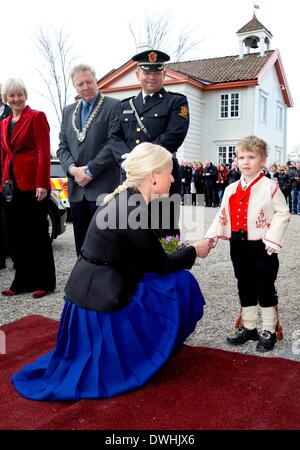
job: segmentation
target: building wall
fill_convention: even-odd
[[[255,134],[266,140],[270,146],[268,162],[276,161],[276,151],[282,151],[281,162],[286,161],[286,122],[287,108],[284,102],[275,68],[273,66],[264,76],[261,85],[229,90],[202,91],[186,83],[176,84],[168,84],[165,90],[181,93],[187,96],[190,110],[190,125],[187,137],[177,153],[178,160],[201,161],[210,160],[216,164],[218,160],[218,146],[235,146],[240,139],[251,134]],[[220,119],[220,99],[222,93],[232,93],[239,92],[240,96],[240,117]],[[120,87],[137,84],[134,69],[114,83],[109,87]],[[260,119],[260,100],[261,92],[265,93],[268,99],[267,106],[267,122],[265,125]],[[122,99],[136,95],[140,91],[131,89],[107,94],[115,98]],[[283,131],[276,130],[277,102],[281,103],[283,110]]]
[[[255,98],[255,113],[256,111],[254,133],[259,136],[267,142],[269,147],[269,153],[268,162],[271,163],[278,160],[276,152],[277,150],[281,150],[281,158],[279,162],[285,162],[287,159],[286,149],[287,121],[287,107],[285,104],[275,68],[273,66],[265,75],[260,85],[256,87]],[[262,92],[267,98],[267,119],[266,123],[263,123],[260,116],[260,106],[261,96]],[[277,106],[278,102],[282,106],[283,112],[282,130],[281,131],[277,129]]]
[[[241,138],[249,134],[253,133],[254,123],[255,88],[251,87],[237,89],[210,91],[204,92],[203,123],[204,132],[203,137],[203,160],[210,160],[217,163],[218,159],[218,146],[229,146],[236,145]],[[239,93],[240,97],[240,115],[236,118],[220,118],[220,106],[221,94]]]
[[[197,161],[201,161],[203,156],[202,152],[203,144],[203,92],[187,84],[182,84],[173,86],[169,85],[166,88],[170,91],[177,92],[186,95],[188,100],[190,117],[190,123],[188,132],[185,140],[182,146],[178,149],[177,156],[178,160]]]

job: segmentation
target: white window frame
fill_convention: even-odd
[[[277,130],[282,131],[283,129],[283,105],[278,101],[277,100],[276,118],[276,126]]]
[[[231,164],[235,157],[235,152],[236,146],[234,145],[218,145],[217,150],[217,157],[218,165],[221,164],[227,164],[227,163]],[[225,158],[224,160],[224,156],[225,154]]]
[[[240,118],[240,93],[238,92],[224,92],[220,94],[220,95],[219,118],[223,120],[226,119],[236,119]],[[237,111],[237,115],[235,114]]]
[[[275,162],[280,163],[284,162],[282,161],[283,155],[283,148],[281,147],[275,146]]]
[[[265,92],[261,91],[260,90],[259,109],[259,118],[260,122],[266,124],[268,119],[268,96]]]

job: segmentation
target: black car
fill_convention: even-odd
[[[66,230],[67,211],[63,204],[62,204],[60,200],[55,197],[51,191],[49,204],[48,215],[48,229],[51,240],[55,239]]]

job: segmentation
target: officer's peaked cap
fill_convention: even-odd
[[[165,62],[170,60],[170,56],[165,53],[158,50],[148,50],[137,54],[132,57],[132,60],[137,62],[137,65],[146,72],[149,71],[160,71],[164,69],[164,64]]]

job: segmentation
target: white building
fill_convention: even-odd
[[[166,64],[166,75],[164,87],[168,90],[185,94],[188,98],[190,110],[190,125],[187,137],[177,153],[178,160],[199,161],[210,160],[216,163],[231,162],[237,142],[243,137],[254,134],[266,140],[269,146],[269,162],[285,162],[287,158],[286,150],[287,116],[287,108],[293,105],[279,50],[270,50],[272,35],[258,20],[254,13],[253,19],[238,31],[239,55],[172,63]],[[140,88],[135,75],[136,63],[129,61],[119,68],[104,76],[98,83],[99,89],[111,96],[121,99],[136,95]]]

